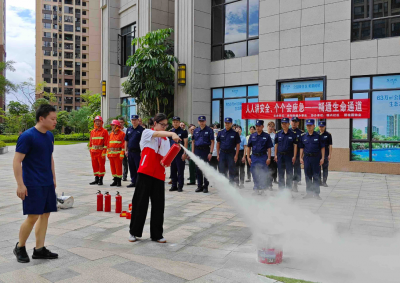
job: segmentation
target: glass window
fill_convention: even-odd
[[[221,108],[220,110],[221,101],[219,100],[215,100],[213,101],[212,102],[212,124],[220,123],[221,119]]]
[[[248,96],[253,96],[258,97],[259,93],[259,89],[258,85],[254,85],[256,86],[249,86],[248,89]],[[257,97],[257,101],[258,103],[258,99]]]
[[[68,32],[73,32],[73,25],[69,25],[65,24],[64,26],[64,30]]]
[[[222,88],[218,89],[213,89],[212,92],[213,93],[212,98],[214,99],[219,98],[223,98],[223,92]]]
[[[352,98],[357,99],[362,99],[367,98],[371,99],[371,119],[353,119],[351,122],[352,127],[351,146],[351,160],[362,161],[391,162],[400,162],[400,153],[399,149],[400,133],[400,75],[390,75],[388,76],[379,76],[359,78],[353,78],[353,88],[364,90],[352,93]],[[372,88],[365,89],[367,85],[371,85]],[[365,140],[364,143],[359,141]]]
[[[248,134],[250,131],[250,127],[252,126],[256,126],[256,120],[249,119],[248,121],[247,130]],[[257,103],[259,101],[258,98],[249,98],[248,101],[248,103]],[[249,97],[250,95],[250,86],[249,88]],[[257,87],[257,91],[258,90],[258,86],[255,87]],[[258,91],[257,92],[257,97],[258,95]]]
[[[353,41],[400,36],[400,0],[353,0],[352,22],[352,39]],[[372,7],[372,17],[370,14],[370,7]]]
[[[259,49],[258,47],[259,43],[257,39],[259,34],[259,0],[221,1],[213,1],[212,14],[212,60],[217,60],[244,57],[258,54]],[[246,42],[251,39],[256,39],[251,41]]]
[[[133,55],[135,51],[135,47],[131,44],[133,39],[135,38],[136,28],[136,24],[133,24],[128,26],[121,29],[121,34],[119,35],[118,48],[120,51],[118,55],[118,59],[119,63],[121,66],[121,78],[126,77],[129,75],[130,67],[126,66],[126,63],[129,58],[129,57]]]
[[[227,117],[231,117],[233,120],[233,124],[236,124],[242,126],[242,129],[246,124],[246,120],[241,119],[242,113],[242,103],[246,103],[246,98],[242,98],[240,99],[229,99],[223,100],[224,105],[224,116]]]
[[[134,99],[135,98],[122,98],[121,101],[121,114],[128,122],[130,125],[130,119],[131,115],[136,115],[137,113],[136,103]]]
[[[225,88],[224,91],[224,98],[244,97],[246,97],[246,87],[233,87],[231,88]]]
[[[51,23],[43,23],[43,27],[47,29],[51,29],[52,27]]]

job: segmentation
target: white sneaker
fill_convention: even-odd
[[[131,242],[136,242],[137,240],[135,236],[131,235],[130,235],[128,239],[130,243]]]
[[[159,243],[166,243],[167,242],[165,238],[163,238],[156,241]]]

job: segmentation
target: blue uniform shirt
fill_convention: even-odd
[[[221,130],[223,131],[218,132],[217,141],[218,142],[220,142],[220,149],[223,150],[227,150],[232,151],[236,150],[236,146],[241,143],[241,140],[239,134],[231,128],[228,132],[226,129]]]
[[[183,128],[178,127],[177,129],[173,128],[172,127],[171,132],[175,132],[181,139],[180,144],[184,145],[184,139],[187,138],[188,138],[188,133],[187,131],[182,129]],[[176,142],[172,140],[172,138],[169,139],[172,141],[172,144],[176,143]]]
[[[241,135],[240,137],[241,141],[240,146],[240,150],[244,150],[244,146],[247,146],[247,138],[245,136]]]
[[[281,152],[286,152],[290,153],[294,152],[294,144],[298,144],[298,139],[296,134],[292,131],[288,130],[287,134],[283,130],[276,132],[275,138],[275,142],[278,146],[278,153]]]
[[[329,146],[332,145],[332,136],[329,132],[325,131],[324,133],[320,133],[319,131],[319,133],[323,138],[323,140],[325,144],[325,157],[327,158],[329,154]]]
[[[210,146],[212,141],[213,139],[214,141],[214,135],[213,131],[210,127],[206,126],[205,127],[203,130],[199,127],[197,127],[194,131],[192,139],[194,140],[195,147],[203,147]]]
[[[140,142],[142,134],[144,130],[144,128],[138,125],[136,128],[133,128],[133,126],[129,127],[126,132],[125,139],[128,143],[127,148],[128,146],[128,150],[131,149],[140,150]]]
[[[252,147],[252,153],[257,154],[263,154],[263,153],[267,154],[268,150],[268,149],[273,147],[273,144],[270,136],[268,133],[262,132],[259,136],[257,132],[250,135],[248,142],[248,147]]]
[[[15,151],[26,155],[22,162],[22,169],[24,185],[27,186],[49,186],[54,185],[53,178],[51,159],[54,147],[54,137],[52,133],[48,131],[44,133],[39,132],[34,126],[24,132],[18,139],[16,149]]]
[[[300,138],[299,145],[299,147],[304,149],[304,153],[306,154],[313,153],[321,153],[321,149],[326,146],[322,136],[318,134],[318,133],[314,131],[310,136],[308,132],[302,134]]]

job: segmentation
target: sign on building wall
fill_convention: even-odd
[[[242,119],[278,119],[286,117],[299,117],[299,119],[308,119],[312,118],[317,119],[366,119],[370,118],[370,99],[349,99],[347,100],[315,100],[305,101],[271,102],[245,103],[242,106]]]

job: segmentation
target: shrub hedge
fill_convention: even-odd
[[[6,146],[6,143],[2,141],[0,141],[0,148],[2,148]]]
[[[79,134],[75,134],[65,135],[63,134],[55,135],[55,140],[58,141],[89,141],[90,134],[88,133],[83,134],[85,135]],[[16,143],[18,139],[19,136],[17,135],[0,135],[0,142],[9,143]]]

